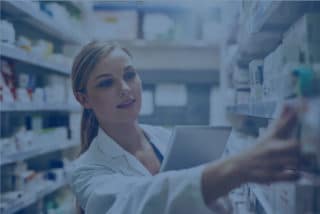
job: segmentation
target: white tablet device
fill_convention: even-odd
[[[165,171],[174,170],[184,169],[189,168],[203,164],[212,161],[216,160],[220,158],[225,148],[229,135],[231,131],[231,128],[227,127],[194,126],[178,126],[175,127],[171,136],[168,148],[164,157],[164,159],[160,169],[161,172]]]

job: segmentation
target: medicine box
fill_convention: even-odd
[[[288,213],[292,214],[311,213],[318,213],[316,208],[319,203],[319,188],[311,184],[303,184],[283,183],[279,183],[281,184],[276,184],[277,188],[274,188],[275,192],[275,210],[274,208],[276,214]]]

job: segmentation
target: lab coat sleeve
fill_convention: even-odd
[[[173,171],[159,174],[155,176],[128,176],[102,169],[96,169],[89,171],[84,166],[71,173],[71,186],[85,212],[89,214],[171,214],[189,213],[192,214],[202,214],[213,213],[204,203],[201,188],[201,177],[204,166],[201,166],[185,170]]]

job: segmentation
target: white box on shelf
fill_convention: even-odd
[[[156,13],[158,14],[147,14],[144,16],[143,25],[143,34],[144,39],[149,40],[173,40],[174,34],[173,36],[175,23],[174,22],[170,17],[165,14],[160,14]]]
[[[141,108],[140,115],[151,115],[154,111],[154,102],[153,93],[150,91],[143,91],[142,94],[142,104]]]
[[[96,19],[92,28],[93,35],[96,39],[109,40],[115,39],[118,40],[133,40],[137,38],[138,20],[138,16],[136,11],[109,11],[105,12],[105,11],[100,12],[95,10]]]
[[[227,106],[234,105],[235,103],[235,94],[234,90],[230,89],[226,89],[212,88],[210,92],[210,125],[215,126],[229,126],[231,125],[228,117],[228,113],[226,109]],[[219,103],[219,105],[216,104]]]
[[[276,202],[275,207],[276,213],[289,213],[293,214],[310,213],[316,213],[315,209],[317,203],[314,199],[315,195],[316,186],[309,184],[304,184],[284,183],[280,183],[278,184],[274,184],[275,196]]]
[[[249,86],[249,70],[245,68],[240,68],[238,66],[233,74],[233,82],[236,84],[247,84],[245,85]]]
[[[183,106],[187,105],[187,89],[185,85],[181,84],[159,84],[156,86],[155,95],[155,104],[158,106]]]

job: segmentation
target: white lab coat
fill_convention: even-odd
[[[204,203],[201,190],[201,177],[204,166],[195,167],[190,169],[160,173],[154,176],[132,155],[123,149],[100,128],[97,136],[90,145],[89,149],[69,166],[67,175],[71,188],[75,194],[79,204],[88,214],[176,214],[201,214],[214,213]],[[160,152],[164,154],[170,135],[170,131],[160,127],[141,125],[145,133],[153,144],[157,147]],[[217,213],[221,213],[220,206],[216,206]]]

